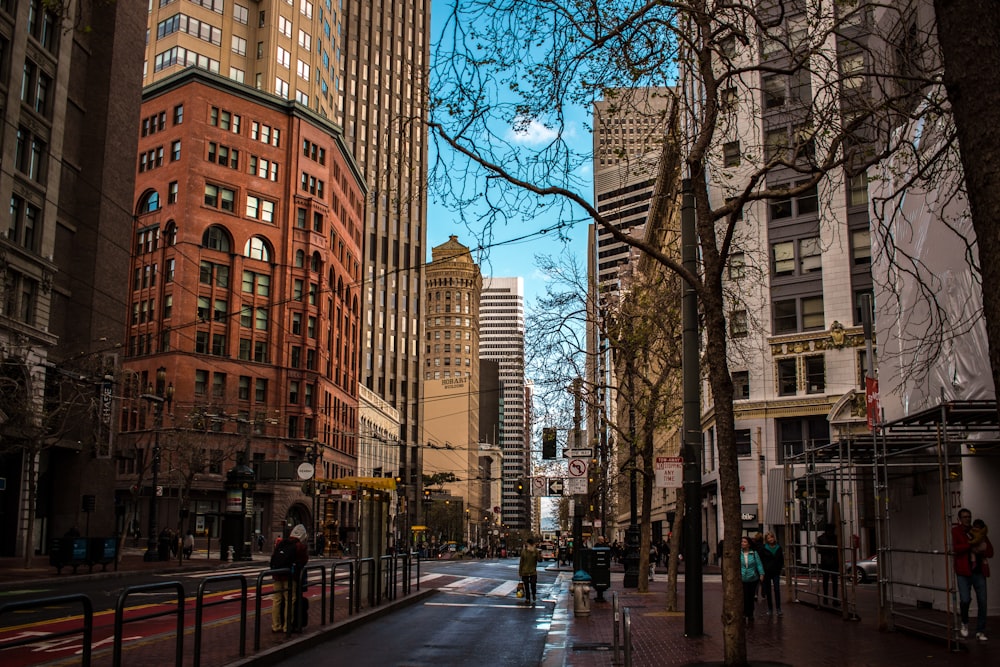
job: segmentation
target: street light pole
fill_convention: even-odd
[[[160,435],[162,428],[164,403],[171,404],[174,391],[173,384],[166,385],[166,367],[159,367],[156,372],[156,382],[148,384],[147,393],[140,397],[155,404],[154,411],[154,440],[151,465],[152,485],[152,494],[150,498],[147,549],[144,555],[144,561],[156,561],[160,560],[157,548],[157,525],[159,474],[161,453],[160,442]]]
[[[314,444],[306,447],[306,457],[312,468],[312,473],[309,486],[311,498],[312,524],[313,549],[314,553],[318,550],[319,542],[317,508],[316,469],[316,462],[319,457],[319,443]],[[321,556],[324,554],[316,554]]]

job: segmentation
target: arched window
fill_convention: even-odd
[[[312,254],[310,268],[311,272],[318,273],[321,269],[322,263],[320,253],[317,251]]]
[[[270,250],[266,241],[258,236],[253,236],[246,242],[243,253],[247,258],[268,262],[270,261]]]
[[[294,266],[297,268],[304,268],[304,259],[305,255],[303,250],[300,249],[295,251],[294,260]]]
[[[343,300],[344,290],[344,286],[342,278],[338,278],[336,291],[339,298]]]
[[[177,236],[178,230],[175,221],[171,220],[166,223],[163,240],[166,246],[174,246],[177,242]]]
[[[231,252],[231,242],[229,234],[222,226],[214,225],[208,228],[203,235],[202,246],[214,250],[222,252]]]
[[[141,214],[153,212],[160,209],[160,200],[158,192],[154,190],[148,190],[141,196],[137,209],[137,213],[141,215]]]

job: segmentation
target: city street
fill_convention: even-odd
[[[532,610],[522,607],[515,595],[517,580],[517,559],[480,561],[422,561],[420,587],[445,592],[423,606],[397,613],[340,639],[347,651],[367,645],[392,645],[404,652],[415,650],[454,650],[455,638],[427,642],[428,629],[480,628],[486,643],[497,627],[508,628],[526,639],[518,648],[522,657],[533,654],[536,663],[542,651],[546,630],[537,621],[552,611],[551,601]],[[239,590],[236,577],[246,577],[248,589],[247,650],[252,655],[256,577],[268,567],[263,561],[218,568],[216,564],[179,573],[134,572],[118,576],[26,582],[25,586],[8,586],[0,598],[3,603],[79,594],[90,598],[94,608],[94,635],[92,641],[95,665],[112,664],[114,608],[122,592],[131,587],[178,582],[184,589],[184,664],[191,664],[194,652],[195,600],[199,585],[209,577],[224,575],[231,578],[206,587],[205,603],[223,602],[205,609],[201,626],[205,645],[211,646],[209,655],[227,663],[239,659]],[[171,663],[176,639],[176,615],[166,615],[151,619],[136,618],[153,612],[176,609],[175,590],[135,592],[128,597],[122,643],[126,663],[153,655],[158,665]],[[81,626],[80,603],[59,603],[5,617],[0,628],[0,642],[29,637],[43,637],[55,631],[77,629]],[[80,658],[82,636],[77,633],[61,638],[47,638],[36,644],[2,651],[4,666],[72,664]],[[286,635],[270,633],[271,585],[264,585],[262,601],[261,651],[286,641]],[[339,567],[333,602],[336,622],[348,618],[346,570]],[[310,630],[319,625],[321,605],[319,586],[312,585],[306,594],[310,599]],[[556,575],[542,572],[539,591],[543,601]],[[354,639],[356,633],[372,631],[371,626],[379,628],[374,637]],[[333,565],[331,560],[312,560],[310,565]],[[413,623],[413,614],[420,613],[420,623]],[[401,640],[410,635],[412,643]]]
[[[498,666],[538,665],[541,659],[558,591],[552,589],[557,575],[539,568],[539,602],[535,608],[526,607],[514,594],[517,582],[517,559],[471,561],[430,565],[421,585],[438,588],[439,594],[417,606],[396,613],[329,641],[277,664],[285,665],[322,664],[335,655],[338,662],[356,667],[383,665],[457,665],[486,663]]]

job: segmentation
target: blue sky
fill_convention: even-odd
[[[546,277],[536,268],[535,255],[555,256],[569,251],[581,263],[585,263],[587,230],[586,222],[578,222],[570,229],[541,236],[533,235],[526,239],[521,238],[540,229],[552,227],[572,219],[582,218],[580,210],[561,213],[556,207],[541,209],[540,215],[529,222],[514,223],[493,229],[492,241],[479,262],[483,277],[524,277],[526,305],[530,308],[536,296],[544,293]],[[455,234],[461,243],[475,250],[480,244],[482,229],[469,229],[431,193],[428,200],[427,261],[431,258],[431,249],[447,241],[450,235]],[[579,108],[570,111],[568,124],[562,136],[580,152],[588,153],[592,144],[587,110]],[[554,131],[537,122],[533,122],[517,133],[510,129],[506,137],[511,143],[529,149],[549,143],[554,138]],[[432,49],[434,49],[443,19],[452,0],[432,0]],[[586,183],[585,189],[577,191],[589,201],[592,197],[592,170],[588,167],[575,175]]]

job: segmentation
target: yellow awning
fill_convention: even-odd
[[[319,480],[320,483],[325,483],[339,488],[352,489],[363,488],[387,491],[391,491],[396,489],[396,483],[394,478],[378,477],[365,477],[351,476],[335,479],[327,479]]]

